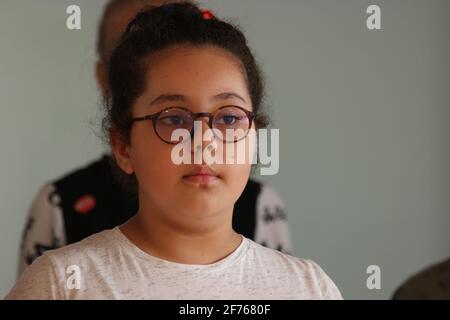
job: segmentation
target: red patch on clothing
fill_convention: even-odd
[[[90,212],[94,208],[96,204],[96,199],[91,195],[89,194],[81,196],[75,203],[74,206],[75,211],[80,214],[86,214]]]

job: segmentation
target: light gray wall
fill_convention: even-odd
[[[449,185],[450,163],[449,129],[450,75],[450,1],[413,0],[381,1],[346,0],[272,1],[265,0],[223,1],[216,0],[202,2],[223,17],[234,17],[244,28],[268,78],[268,89],[276,126],[280,130],[281,142],[280,173],[272,177],[265,177],[282,195],[288,210],[296,255],[316,260],[334,280],[346,298],[388,299],[396,287],[411,274],[426,266],[450,256],[450,208]],[[0,296],[5,295],[14,280],[20,236],[32,198],[43,183],[89,161],[102,152],[102,142],[96,137],[99,101],[93,76],[94,44],[97,23],[104,1],[78,0],[2,0],[0,4],[0,140],[1,144],[0,179]],[[79,4],[82,10],[82,31],[68,31],[65,27],[65,9],[70,4]],[[382,31],[368,31],[365,25],[365,10],[370,3],[381,6]],[[381,266],[381,290],[367,290],[366,285],[366,267],[373,264]]]

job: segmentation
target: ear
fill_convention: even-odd
[[[116,161],[119,167],[126,173],[130,175],[134,172],[134,170],[131,159],[130,154],[130,145],[114,130],[110,128],[109,133],[110,144]]]
[[[108,90],[108,83],[106,65],[100,60],[98,60],[96,64],[95,76],[96,78],[97,84],[99,88],[102,92],[104,96]]]

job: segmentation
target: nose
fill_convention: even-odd
[[[197,152],[197,156],[202,155],[205,148],[215,148],[216,138],[212,131],[209,131],[207,135],[204,134],[209,130],[213,130],[210,127],[211,115],[207,114],[197,114],[197,115],[194,121],[193,140],[192,138],[191,152],[193,153]],[[200,161],[199,159],[195,161]]]

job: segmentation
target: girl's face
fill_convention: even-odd
[[[114,152],[121,168],[128,173],[135,172],[138,182],[141,209],[144,205],[158,212],[163,212],[167,217],[182,221],[181,217],[194,219],[194,221],[230,211],[241,194],[247,182],[251,168],[249,160],[244,164],[191,164],[174,165],[171,156],[174,145],[165,143],[156,135],[151,120],[133,123],[129,145],[113,146]],[[152,56],[152,62],[147,73],[145,90],[136,100],[132,112],[133,117],[140,117],[153,114],[169,107],[184,107],[196,113],[200,112],[211,113],[224,106],[233,105],[252,111],[251,99],[248,92],[242,68],[237,59],[224,50],[213,46],[194,47],[185,45],[171,47]],[[235,151],[240,147],[251,151],[254,147],[254,141],[249,137],[234,144]],[[218,176],[200,177],[192,174],[206,167],[212,169]],[[209,128],[207,118],[198,118],[202,123],[203,132]],[[225,153],[225,143],[216,139],[217,146]],[[209,142],[203,142],[204,149]]]

